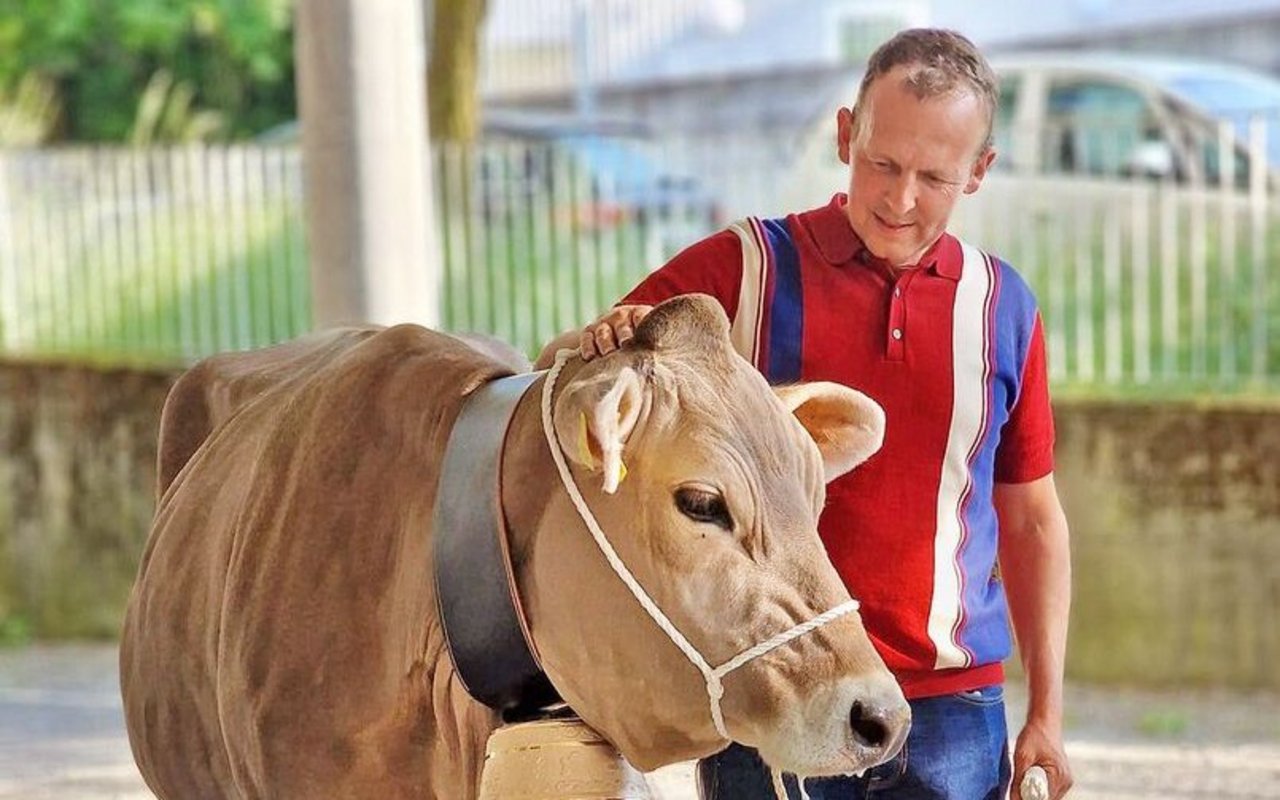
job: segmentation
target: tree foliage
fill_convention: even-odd
[[[293,0],[0,0],[0,144],[34,144],[43,141],[128,141],[138,144],[205,139],[232,139],[254,134],[296,116],[293,38]],[[479,126],[477,90],[480,35],[488,0],[436,0],[424,3],[428,14],[434,9],[429,76],[430,129],[434,138],[473,139]]]
[[[56,140],[113,141],[222,137],[233,138],[254,133],[295,116],[292,0],[0,0],[0,98],[16,93],[23,81],[37,80],[53,87],[56,110],[48,137]]]

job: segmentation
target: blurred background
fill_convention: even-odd
[[[435,0],[401,13],[400,62],[359,49],[399,3],[326,0],[5,0],[0,3],[0,798],[132,796],[138,789],[120,732],[111,650],[153,510],[155,436],[162,397],[178,372],[205,354],[268,345],[361,312],[327,305],[355,272],[379,286],[376,270],[334,244],[332,221],[385,217],[422,240],[409,264],[413,317],[446,330],[492,334],[531,354],[555,334],[588,321],[683,246],[743,215],[779,215],[824,203],[847,182],[834,148],[836,107],[852,104],[867,55],[900,28],[926,25],[957,28],[988,53],[1001,79],[995,173],[959,207],[955,232],[1014,263],[1035,289],[1045,318],[1059,435],[1058,478],[1073,530],[1075,595],[1068,666],[1072,755],[1087,754],[1080,797],[1280,797],[1280,1],[1092,0]],[[405,167],[424,197],[387,193],[343,166],[362,153],[358,132],[390,128],[411,140]]]

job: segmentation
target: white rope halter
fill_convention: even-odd
[[[552,400],[553,388],[563,364],[577,352],[565,349],[558,352],[554,364],[548,372],[542,391],[541,408],[544,433],[563,484],[578,513],[610,565],[648,614],[702,674],[706,682],[712,720],[719,735],[732,742],[723,717],[720,703],[724,693],[722,678],[747,663],[831,621],[857,610],[860,604],[855,600],[850,600],[740,653],[718,667],[712,667],[657,606],[622,561],[604,534],[577,487],[555,435],[552,420]]]

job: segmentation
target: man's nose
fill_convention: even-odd
[[[917,185],[914,176],[904,174],[896,177],[893,181],[888,192],[887,198],[890,209],[897,215],[904,215],[912,210],[916,206],[917,192]]]

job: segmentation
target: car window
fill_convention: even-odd
[[[1230,160],[1229,182],[1242,189],[1249,187],[1251,162],[1247,139],[1241,139],[1229,121],[1206,118],[1201,110],[1191,108],[1177,98],[1165,97],[1163,101],[1176,139],[1179,152],[1185,155],[1186,163],[1180,165],[1174,176],[1181,181],[1200,182],[1216,187],[1222,181],[1224,169],[1223,159],[1225,143],[1227,156]]]
[[[1006,154],[995,161],[997,168],[1002,170],[1012,168],[1014,160],[1014,126],[1022,84],[1021,76],[1011,75],[1000,78],[998,104],[993,125],[994,146],[997,152]]]
[[[1214,115],[1231,119],[1247,119],[1248,115],[1261,112],[1273,112],[1280,108],[1280,82],[1270,77],[1250,76],[1204,75],[1189,73],[1179,75],[1168,82],[1168,88],[1172,93],[1185,98],[1202,107]]]
[[[1047,99],[1046,124],[1041,145],[1043,161],[1048,171],[1094,175],[1169,175],[1175,170],[1173,146],[1166,139],[1145,97],[1136,90],[1110,82],[1085,79],[1056,80],[1050,85]]]
[[[1193,132],[1192,136],[1196,142],[1204,179],[1209,185],[1216,186],[1223,180],[1223,172],[1227,171],[1228,181],[1236,187],[1243,189],[1249,187],[1250,171],[1250,156],[1244,145],[1229,130],[1227,134],[1227,150],[1225,154],[1230,160],[1228,164],[1223,164],[1223,133],[1216,127],[1206,127],[1202,130]]]

